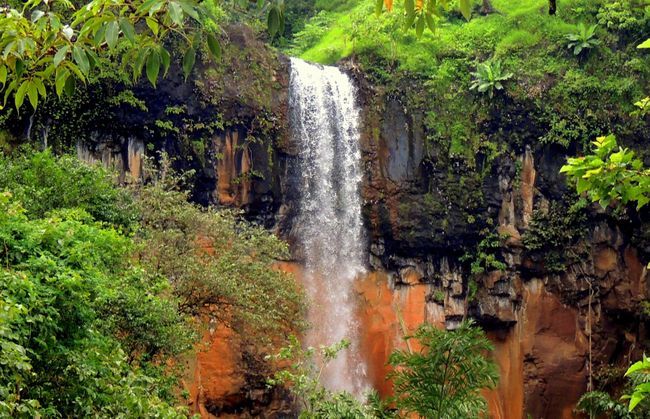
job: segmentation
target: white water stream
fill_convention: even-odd
[[[300,202],[297,223],[297,235],[305,260],[305,286],[312,302],[310,317],[312,326],[306,338],[307,344],[315,347],[332,344],[346,338],[351,342],[350,348],[341,352],[323,373],[322,381],[330,390],[345,390],[359,397],[368,387],[367,368],[360,351],[354,282],[363,271],[365,259],[361,210],[360,184],[362,180],[359,123],[360,112],[356,100],[356,89],[349,77],[337,68],[315,65],[293,58],[291,62],[290,95],[291,126],[293,138],[300,146]]]

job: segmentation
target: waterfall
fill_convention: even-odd
[[[345,390],[359,397],[368,388],[365,363],[360,353],[360,347],[356,308],[355,280],[364,270],[365,258],[361,212],[360,184],[362,180],[359,123],[359,111],[356,101],[356,89],[349,77],[337,68],[315,65],[292,57],[290,84],[290,112],[292,135],[299,147],[300,191],[300,203],[295,232],[305,264],[305,287],[311,301],[310,320],[312,326],[308,332],[306,342],[309,346],[329,345],[346,338],[352,343],[349,349],[340,352],[337,358],[323,371],[322,383],[332,390]]]

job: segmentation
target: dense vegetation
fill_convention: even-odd
[[[205,211],[187,202],[186,194],[175,190],[176,181],[160,173],[152,184],[129,191],[115,187],[109,174],[98,168],[91,168],[71,157],[56,158],[48,150],[0,158],[0,208],[1,275],[0,324],[0,415],[12,417],[183,417],[186,412],[180,408],[177,359],[191,348],[200,328],[193,316],[209,305],[217,309],[211,314],[248,338],[269,342],[284,333],[300,329],[302,298],[291,278],[271,268],[271,263],[286,254],[286,246],[267,232],[237,220],[236,214],[222,211]]]

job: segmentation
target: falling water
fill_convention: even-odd
[[[354,281],[364,270],[363,229],[361,215],[360,185],[362,178],[360,165],[361,155],[359,147],[359,110],[356,103],[356,90],[349,77],[337,68],[314,65],[295,58],[291,60],[290,104],[293,139],[300,145],[300,205],[297,223],[297,234],[305,260],[306,271],[305,285],[312,301],[310,317],[312,327],[306,339],[310,346],[328,345],[348,338],[352,347],[340,353],[322,374],[322,382],[331,390],[345,390],[359,396],[367,389],[366,366],[360,354],[354,285]]]

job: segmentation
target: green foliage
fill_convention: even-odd
[[[169,169],[168,162],[164,160],[153,184],[137,187],[137,203],[141,216],[141,227],[136,239],[139,244],[137,255],[150,276],[170,279],[183,311],[194,314],[209,304],[217,308],[212,314],[219,320],[230,325],[245,338],[263,343],[300,330],[302,326],[304,302],[293,277],[272,267],[279,260],[286,260],[289,256],[287,244],[262,228],[240,220],[239,214],[226,210],[204,209],[188,202],[187,193],[177,190],[181,180]]]
[[[277,373],[267,381],[273,386],[288,385],[302,407],[299,419],[368,419],[375,418],[375,410],[383,411],[384,407],[375,394],[373,408],[365,405],[356,400],[352,395],[346,392],[332,392],[326,389],[320,382],[320,377],[324,368],[334,359],[340,351],[347,349],[350,345],[349,341],[344,340],[329,346],[321,346],[318,350],[311,348],[304,349],[295,336],[290,336],[289,345],[281,349],[279,353],[269,358],[283,365],[291,364]]]
[[[3,51],[0,61],[0,78],[5,106],[10,95],[14,95],[15,108],[19,110],[27,97],[34,110],[47,96],[51,87],[60,98],[64,94],[71,95],[75,88],[76,81],[86,82],[94,69],[102,67],[102,59],[120,60],[124,69],[128,68],[136,81],[144,70],[150,83],[155,86],[160,73],[167,74],[171,64],[171,55],[164,42],[172,36],[185,44],[182,66],[186,79],[194,66],[196,50],[203,42],[216,59],[220,56],[220,47],[214,33],[203,33],[204,22],[215,20],[207,9],[194,0],[140,0],[135,2],[124,0],[94,0],[86,2],[77,9],[69,1],[59,2],[53,7],[46,0],[29,0],[21,9],[11,8],[0,15],[0,47]]]
[[[25,156],[1,157],[2,188],[17,191],[16,196],[24,199],[33,213],[25,209],[8,191],[0,193],[0,387],[0,417],[186,417],[186,408],[177,408],[177,357],[189,350],[195,340],[195,321],[186,314],[197,314],[209,304],[217,317],[244,334],[248,341],[262,345],[301,328],[302,298],[292,278],[272,268],[272,264],[288,255],[286,245],[266,231],[239,220],[237,215],[228,211],[203,210],[187,202],[187,194],[174,189],[180,183],[163,159],[160,171],[151,170],[153,184],[134,186],[135,202],[111,185],[111,179],[103,169],[88,167],[70,157],[54,158],[49,150]]]
[[[90,167],[71,156],[55,157],[49,149],[42,152],[25,152],[13,157],[0,155],[0,190],[11,190],[14,196],[26,210],[29,217],[42,218],[51,210],[80,208],[89,213],[95,220],[108,223],[118,228],[129,230],[134,228],[138,215],[132,198],[127,191],[115,188],[111,176],[103,169]]]
[[[582,395],[577,404],[576,409],[579,412],[584,413],[592,417],[600,417],[604,415],[612,419],[632,419],[634,416],[630,414],[626,406],[612,399],[610,395],[601,391],[591,391]]]
[[[596,39],[595,31],[598,25],[587,26],[582,22],[577,25],[578,32],[569,34],[566,37],[568,41],[567,48],[569,49],[573,49],[573,54],[577,56],[584,52],[596,47],[600,44],[600,40]]]
[[[480,234],[484,237],[478,244],[475,253],[467,253],[461,257],[461,262],[471,261],[470,271],[472,275],[478,275],[487,272],[498,270],[502,271],[506,269],[507,265],[499,259],[498,255],[502,247],[501,243],[502,239],[497,233],[488,229],[484,229]]]
[[[626,0],[615,0],[617,1],[605,2],[599,9],[597,14],[598,24],[610,30],[632,35],[641,34],[646,31],[650,22],[650,14],[647,6],[642,7],[634,1]]]
[[[3,262],[0,278],[0,304],[2,316],[0,344],[3,348],[0,365],[0,415],[14,417],[156,417],[181,417],[183,412],[173,407],[165,377],[170,371],[145,369],[147,359],[156,359],[159,363],[187,349],[190,341],[184,319],[178,315],[172,300],[164,296],[164,287],[146,280],[138,269],[130,266],[128,255],[132,249],[131,241],[111,228],[95,222],[89,214],[80,209],[59,210],[42,219],[28,219],[24,209],[7,192],[0,194],[0,258]],[[147,332],[149,342],[155,342],[155,348],[139,338]],[[131,346],[120,339],[126,336],[130,337]],[[146,331],[139,330],[143,324],[147,325]],[[132,298],[121,298],[127,292]]]
[[[579,258],[573,248],[585,234],[587,217],[586,213],[587,201],[583,199],[578,199],[570,205],[559,202],[552,202],[548,211],[539,210],[534,212],[528,228],[521,237],[526,250],[541,259],[546,270],[553,273],[565,272],[567,264]]]
[[[629,411],[632,411],[650,395],[650,358],[646,357],[644,353],[643,359],[635,363],[629,367],[625,374],[625,376],[630,378],[633,382],[634,388],[632,394],[625,396],[625,399],[629,399]]]
[[[506,73],[499,59],[487,62],[478,64],[477,71],[471,73],[474,79],[470,87],[470,91],[475,89],[480,93],[488,93],[491,99],[494,95],[495,91],[503,90],[503,83],[513,77],[513,73]]]
[[[601,206],[606,207],[615,202],[625,205],[631,202],[636,202],[638,210],[650,202],[650,171],[644,168],[642,161],[636,157],[634,151],[618,146],[615,136],[610,135],[597,138],[593,143],[594,147],[592,153],[584,157],[569,158],[568,163],[561,168],[561,172],[566,174],[569,180],[575,183],[578,194],[586,192],[590,199],[594,202],[599,202]]]
[[[417,340],[422,349],[416,352],[398,350],[392,353],[388,363],[396,369],[389,377],[393,379],[397,407],[407,414],[414,413],[427,418],[446,418],[479,417],[487,412],[487,404],[480,391],[485,388],[492,388],[496,385],[498,378],[496,365],[485,357],[485,351],[492,351],[492,346],[481,330],[468,321],[462,323],[459,328],[453,331],[440,330],[429,324],[421,325],[413,336],[406,337]]]

